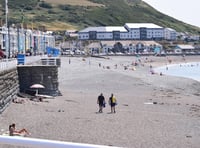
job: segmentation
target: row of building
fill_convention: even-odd
[[[169,48],[164,48],[162,44],[158,43],[157,41],[149,40],[145,41],[139,40],[102,40],[100,41],[89,41],[87,45],[82,46],[82,42],[80,41],[77,42],[73,41],[63,42],[65,43],[60,44],[60,48],[62,49],[62,54],[65,55],[81,54],[98,55],[125,55],[146,54],[155,54],[159,55],[174,54],[186,54],[184,55],[191,54],[200,54],[200,47],[195,45],[189,44],[181,44],[183,43],[177,44],[171,44]]]
[[[78,34],[78,39],[83,40],[164,40],[162,39],[169,40],[176,40],[176,36],[177,34],[175,30],[170,28],[165,28],[152,23],[127,23],[123,26],[115,26],[95,27],[89,27],[79,31]]]
[[[100,54],[98,53],[107,54],[120,54],[125,53],[129,54],[144,53],[160,53],[163,49],[162,45],[154,41],[147,41],[131,40],[127,40],[125,41],[106,41],[94,42],[88,45],[89,53],[92,54]]]
[[[46,47],[55,47],[55,37],[49,33],[47,32],[43,32],[39,30],[35,30],[19,28],[11,27],[8,28],[3,26],[4,27],[0,27],[0,50],[4,52],[6,56],[10,57],[14,57],[17,55],[15,54],[21,53],[26,54],[24,53],[34,54],[38,54],[45,53],[46,51]]]
[[[60,45],[61,49],[63,50],[63,54],[70,54],[72,53],[77,54],[81,54],[80,51],[84,51],[84,53],[91,54],[89,55],[100,54],[112,54],[118,53],[116,54],[125,53],[129,54],[142,53],[152,53],[159,52],[159,53],[163,50],[163,46],[155,41],[149,41],[131,40],[110,40],[108,41],[102,40],[100,41],[93,41],[89,42],[89,44],[84,46],[84,48],[83,48],[72,42],[66,42]]]
[[[164,49],[162,45],[155,41],[150,41],[132,40],[120,40],[116,41],[104,41],[94,42],[90,43],[87,47],[88,53],[92,55],[99,54],[109,55],[116,54],[126,54],[130,55],[139,54],[155,54],[159,55],[174,54],[186,54],[184,55],[191,54],[200,54],[200,49],[198,46],[194,46],[189,44],[175,44],[173,48],[165,49]]]

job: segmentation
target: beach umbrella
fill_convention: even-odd
[[[32,88],[36,89],[36,96],[38,93],[38,89],[46,88],[41,84],[34,84],[29,87]]]

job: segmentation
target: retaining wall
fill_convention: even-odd
[[[4,110],[9,104],[14,97],[15,97],[19,90],[19,86],[18,79],[17,69],[15,68],[13,68],[13,69],[1,71],[0,74],[0,113],[4,111]]]
[[[46,88],[42,88],[38,89],[38,94],[56,96],[60,95],[59,88],[58,90],[59,85],[58,80],[58,66],[54,65],[21,65],[17,67],[19,80],[19,88],[20,92],[28,93],[34,95],[34,91],[36,94],[36,89],[34,89],[30,88],[31,85],[36,84],[41,84]]]

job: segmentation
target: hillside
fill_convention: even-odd
[[[200,32],[200,28],[187,24],[186,24],[171,17],[163,14],[159,12],[144,2],[140,0],[55,0],[16,0],[8,0],[9,13],[8,14],[8,20],[9,24],[18,24],[22,22],[30,27],[38,28],[38,26],[45,26],[49,30],[56,30],[77,29],[81,29],[85,27],[92,26],[105,26],[110,25],[114,26],[119,25],[124,25],[125,23],[144,22],[154,23],[164,27],[170,27],[182,32],[190,32],[198,34]],[[4,16],[5,8],[5,0],[0,0],[1,23],[5,20],[5,14]]]

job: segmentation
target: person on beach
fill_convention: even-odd
[[[109,104],[111,107],[111,113],[116,113],[115,108],[116,104],[117,106],[117,101],[115,96],[112,94],[111,93],[111,97],[109,99]]]
[[[99,113],[102,113],[103,111],[103,107],[105,107],[105,96],[104,98],[103,93],[102,93],[98,96],[97,103],[98,105],[99,103]]]
[[[25,129],[24,128],[20,130],[16,130],[15,126],[16,128],[15,123],[14,123],[10,125],[9,126],[9,136],[23,136],[30,135],[30,133]]]

